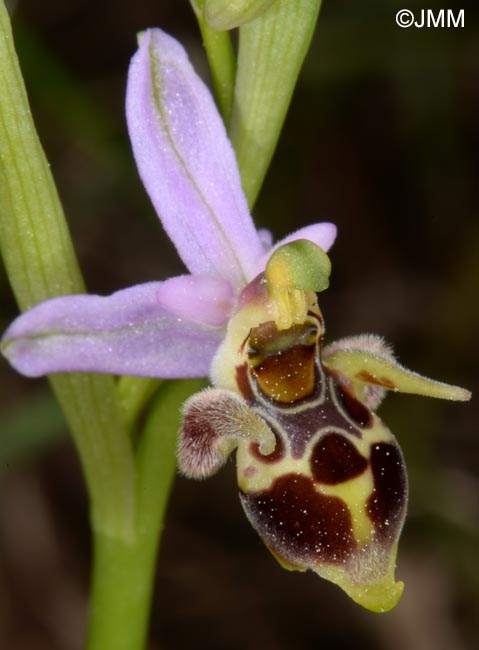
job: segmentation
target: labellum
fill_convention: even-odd
[[[292,259],[298,276],[298,257],[278,248],[263,273],[242,292],[237,313],[230,322],[227,337],[218,353],[212,369],[213,388],[194,396],[185,404],[179,451],[180,468],[187,476],[202,477],[215,473],[232,450],[237,447],[237,473],[240,496],[246,515],[275,558],[287,569],[304,571],[310,569],[344,589],[358,603],[375,612],[387,611],[396,605],[405,586],[394,578],[398,540],[406,513],[407,481],[404,459],[395,438],[374,411],[386,389],[427,394],[450,399],[468,399],[467,391],[423,378],[402,368],[379,337],[368,335],[340,341],[323,351],[324,322],[313,289],[322,290],[328,285],[324,277],[310,280],[311,252],[327,276],[330,266],[324,263],[325,253],[307,242],[307,281],[294,280],[292,286],[281,280],[292,277],[291,269],[280,267]]]

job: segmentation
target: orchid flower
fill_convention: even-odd
[[[127,121],[140,176],[163,225],[190,274],[128,288],[107,297],[83,295],[57,297],[40,304],[16,319],[4,335],[2,351],[16,369],[29,376],[68,371],[90,371],[169,378],[210,376],[214,387],[192,396],[185,405],[179,443],[180,470],[188,476],[202,478],[216,472],[235,448],[241,500],[247,515],[272,554],[288,569],[312,570],[342,587],[353,599],[373,611],[386,611],[397,603],[404,586],[394,578],[397,543],[406,512],[407,482],[403,457],[394,436],[374,412],[387,389],[461,400],[469,399],[468,391],[418,376],[399,365],[388,346],[378,337],[367,335],[342,340],[323,349],[324,323],[315,294],[327,288],[331,264],[326,253],[335,239],[336,227],[326,222],[300,229],[273,247],[269,232],[255,230],[246,202],[234,154],[211,95],[193,69],[181,44],[158,29],[145,32],[130,68],[127,92]]]

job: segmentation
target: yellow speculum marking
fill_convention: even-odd
[[[373,480],[371,470],[368,468],[359,476],[337,484],[333,485],[316,484],[316,489],[322,494],[329,496],[335,496],[341,498],[347,506],[351,515],[352,526],[355,539],[359,546],[363,546],[370,542],[374,533],[374,527],[366,511],[366,504],[373,491]]]
[[[276,479],[286,474],[295,473],[305,476],[314,480],[311,470],[309,453],[305,453],[301,459],[293,459],[289,453],[282,459],[271,465],[264,463],[253,457],[249,451],[249,445],[241,444],[238,448],[238,483],[241,490],[246,493],[252,493],[268,490]],[[366,504],[373,491],[373,481],[371,472],[368,468],[363,474],[347,481],[333,485],[325,485],[314,481],[315,488],[320,494],[339,497],[343,500],[350,512],[354,536],[358,545],[362,546],[370,542],[374,533],[374,527],[367,514]],[[252,476],[248,476],[251,467],[256,470]]]
[[[312,478],[309,459],[306,455],[299,459],[294,459],[286,449],[285,457],[274,463],[269,464],[254,457],[249,450],[249,444],[245,444],[241,443],[238,447],[237,454],[237,461],[238,481],[240,489],[246,493],[250,493],[268,490],[276,479],[286,474],[293,473],[301,474],[306,476]],[[258,471],[250,476],[247,470],[252,467]]]
[[[292,457],[289,449],[285,448],[285,457],[271,464],[263,462],[251,454],[248,443],[242,443],[238,446],[237,455],[238,483],[241,490],[246,493],[260,492],[269,489],[276,479],[286,474],[297,473],[312,479],[316,490],[322,495],[339,497],[345,504],[350,512],[353,531],[356,542],[360,546],[364,546],[372,541],[374,534],[374,526],[367,512],[367,502],[373,493],[374,483],[370,466],[360,475],[351,479],[332,485],[321,483],[315,480],[311,468],[311,457],[312,451],[322,435],[334,432],[339,433],[352,442],[363,457],[369,458],[371,447],[381,442],[390,442],[393,438],[391,433],[382,423],[380,419],[376,415],[373,427],[363,434],[363,438],[353,438],[341,430],[335,427],[328,427],[313,438],[308,444],[302,457],[298,459]]]
[[[326,485],[316,482],[311,471],[310,452],[305,453],[302,458],[293,458],[288,451],[284,458],[272,464],[263,463],[252,455],[249,450],[249,444],[239,444],[238,449],[238,483],[242,491],[246,493],[261,492],[270,488],[276,479],[287,474],[300,474],[314,481],[315,488],[319,493],[330,496],[336,496],[343,500],[350,512],[355,539],[359,545],[367,544],[375,531],[366,511],[366,503],[373,490],[373,483],[371,471],[367,470],[360,476],[345,482],[334,485]],[[251,468],[257,471],[251,472]]]
[[[369,466],[361,475],[334,485],[318,484],[319,491],[326,495],[340,497],[347,505],[351,514],[355,538],[359,545],[364,545],[370,542],[374,534],[374,527],[367,513],[367,501],[373,493],[374,486],[372,473]],[[361,439],[348,437],[363,457],[369,458],[371,448],[376,444],[383,442],[391,442],[393,438],[392,434],[377,416],[373,414],[374,421],[373,426],[366,431],[362,431],[363,436]],[[311,444],[316,444],[317,438]]]

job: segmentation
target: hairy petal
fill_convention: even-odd
[[[217,472],[232,452],[242,440],[258,443],[260,453],[268,455],[273,452],[276,444],[274,435],[268,426],[247,404],[241,397],[230,391],[210,388],[194,395],[183,406],[183,421],[180,433],[178,453],[179,468],[187,477],[204,478]]]
[[[144,376],[174,378],[207,376],[213,355],[222,339],[222,330],[200,322],[180,318],[159,304],[158,295],[162,283],[152,282],[117,292],[108,297],[85,295],[63,296],[41,303],[15,320],[5,334],[2,343],[2,352],[19,372],[32,377],[54,372],[77,371],[91,371]]]
[[[333,359],[332,363],[334,364],[334,354],[346,350],[359,352],[367,352],[395,364],[396,361],[392,347],[380,336],[372,334],[362,334],[356,336],[348,337],[332,342],[324,348],[322,355],[323,360],[327,365],[329,358]],[[336,372],[336,379],[342,384],[351,388],[358,398],[362,400],[370,409],[376,410],[383,400],[386,394],[387,388],[379,382],[374,383],[355,380],[341,373],[336,369],[331,366]]]
[[[325,222],[320,223],[313,224],[300,229],[292,233],[275,244],[267,254],[262,257],[256,267],[256,271],[260,272],[264,270],[270,257],[278,248],[296,240],[305,239],[311,241],[327,252],[331,247],[336,239],[337,229],[333,223]]]
[[[209,91],[194,71],[183,48],[177,41],[157,28],[144,33],[138,53],[132,59],[129,73],[126,106],[129,131],[135,157],[141,178],[165,229],[190,273],[221,276],[238,286],[253,275],[257,261],[263,251],[252,221],[242,189],[235,156],[219,114]]]
[[[466,389],[434,380],[420,375],[405,368],[396,361],[390,349],[380,338],[371,334],[343,339],[325,348],[323,359],[324,363],[335,372],[337,380],[353,389],[357,397],[372,407],[376,406],[382,395],[369,392],[371,386],[398,392],[408,393],[456,401],[468,401],[471,397],[471,393]]]

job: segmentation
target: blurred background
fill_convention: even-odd
[[[329,219],[338,225],[339,237],[331,253],[333,271],[331,288],[320,297],[329,340],[366,331],[384,335],[407,368],[478,392],[479,270],[479,23],[475,3],[374,0],[324,0],[318,26],[277,150],[254,213],[257,224],[273,229],[276,239],[307,223]],[[161,548],[151,628],[150,649],[217,649],[458,650],[479,647],[478,476],[477,396],[467,405],[410,396],[392,395],[379,411],[401,443],[410,474],[410,505],[399,553],[397,577],[407,583],[403,599],[393,613],[377,615],[361,610],[336,587],[310,574],[286,573],[273,560],[247,522],[237,499],[233,461],[217,476],[203,483],[176,479]],[[198,71],[208,75],[201,41],[187,0],[86,1],[11,1],[15,39],[37,127],[53,169],[90,292],[102,293],[184,272],[174,250],[160,226],[137,175],[127,138],[123,106],[128,62],[136,47],[136,31],[159,25],[184,43]],[[45,382],[18,377],[2,358],[0,372],[0,647],[10,650],[80,650],[84,633],[90,560],[87,502],[78,464],[64,421]],[[401,29],[395,25],[395,12],[403,8],[465,9],[465,28]],[[0,326],[2,331],[18,311],[2,269]]]

